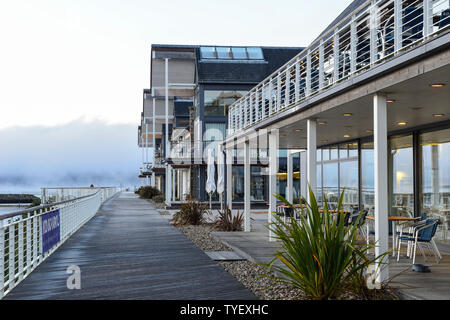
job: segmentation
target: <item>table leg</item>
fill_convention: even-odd
[[[392,255],[394,258],[396,254],[395,252],[395,248],[397,247],[397,243],[396,226],[396,222],[394,221],[392,221],[392,234],[393,250]]]

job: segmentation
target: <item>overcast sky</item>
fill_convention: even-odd
[[[122,159],[110,159],[117,162],[117,167],[128,166],[136,169],[136,163],[139,158],[135,139],[142,106],[142,89],[149,87],[149,67],[150,47],[152,43],[184,44],[251,45],[284,46],[307,46],[352,0],[194,0],[188,1],[180,0],[0,0],[0,106],[2,113],[0,120],[0,138],[2,143],[17,148],[20,141],[10,134],[15,126],[18,133],[28,127],[36,135],[36,139],[44,149],[54,145],[52,141],[39,136],[41,127],[53,127],[66,141],[77,138],[76,131],[63,130],[62,125],[76,122],[81,129],[83,123],[96,121],[98,129],[91,135],[102,134],[99,130],[107,130],[108,125],[126,125],[127,137],[134,137],[131,141],[124,139],[120,143],[133,144],[135,161],[123,164]],[[96,152],[91,143],[96,139],[86,139],[79,146],[79,153]],[[109,146],[120,150],[129,150],[130,146],[116,143]],[[17,162],[13,155],[1,153],[11,163]],[[65,163],[52,168],[59,172],[65,171]],[[95,171],[96,167],[87,161],[81,164]],[[4,160],[0,169],[0,176],[5,173]],[[26,143],[21,148],[28,148]],[[21,167],[13,169],[20,171]]]

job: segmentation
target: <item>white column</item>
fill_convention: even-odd
[[[152,92],[153,100],[152,98],[153,108],[152,128],[153,152],[152,168],[153,166],[154,168],[155,158],[156,143],[155,132],[156,121],[155,108],[155,103],[154,90],[152,87]],[[155,188],[155,178],[156,180],[155,172],[152,172],[151,184],[153,188],[154,186]]]
[[[287,188],[286,199],[291,203],[293,203],[293,154],[290,149],[287,152]]]
[[[269,134],[269,196],[268,222],[268,224],[272,223],[273,219],[273,215],[276,210],[277,199],[276,199],[275,195],[277,192],[276,188],[277,184],[278,162],[279,134],[278,130],[272,130]],[[274,235],[272,231],[269,231],[269,241],[275,241]]]
[[[251,172],[250,167],[251,169],[250,156],[250,144],[248,140],[244,144],[244,231],[248,232],[251,231],[250,220],[251,213],[250,190],[250,178]]]
[[[165,61],[165,138],[166,154],[166,158],[169,157],[170,153],[169,136],[169,124],[168,120],[169,112],[169,103],[168,88],[169,84],[168,83],[168,58],[166,58]]]
[[[227,197],[226,195],[227,206],[228,206],[231,211],[232,209],[232,169],[233,157],[232,152],[233,154],[233,149],[231,148],[226,148],[226,189],[227,187],[226,193]]]
[[[307,157],[306,155],[307,161],[307,181],[315,195],[317,192],[317,165],[316,161],[317,155],[317,144],[316,137],[317,139],[316,128],[316,119],[308,119],[307,122]],[[308,188],[306,198],[309,204],[310,200],[309,193],[309,189]]]
[[[166,203],[169,207],[171,204],[171,200],[172,180],[172,170],[171,165],[167,165],[166,170]]]
[[[307,176],[306,172],[307,168],[307,160],[306,153],[307,152],[304,151],[300,152],[300,194],[301,196],[306,198],[307,196]]]
[[[374,184],[375,228],[375,242],[377,245],[375,248],[375,256],[385,253],[388,249],[389,244],[388,241],[388,179],[387,154],[388,150],[387,145],[387,117],[386,96],[382,94],[375,94],[373,99],[374,105]],[[387,265],[383,265],[381,270],[378,272],[376,280],[381,282],[387,279],[389,274]]]

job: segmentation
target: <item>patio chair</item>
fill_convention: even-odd
[[[427,215],[422,215],[424,216],[419,217],[419,219],[415,221],[409,221],[401,223],[398,224],[396,230],[395,230],[397,237],[397,243],[394,244],[394,248],[397,247],[398,243],[398,237],[401,236],[406,236],[413,237],[414,235],[413,233],[414,229],[425,224],[428,217]],[[407,246],[407,255],[409,258],[413,242],[414,241],[408,241]]]
[[[406,236],[400,235],[398,239],[397,261],[399,261],[401,247],[402,241],[410,241],[414,242],[412,250],[413,258],[413,264],[415,264],[416,252],[418,246],[420,251],[426,260],[426,257],[422,247],[423,245],[428,247],[429,251],[433,253],[436,259],[437,264],[442,257],[433,239],[434,235],[435,235],[439,220],[435,219],[427,219],[425,223],[413,229],[413,236]]]

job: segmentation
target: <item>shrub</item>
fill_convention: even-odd
[[[341,213],[340,219],[334,219],[328,208],[327,200],[324,196],[324,202],[323,215],[319,210],[314,194],[311,189],[309,191],[311,202],[306,204],[307,208],[302,210],[299,223],[295,218],[290,218],[289,222],[284,222],[279,217],[275,217],[275,222],[268,226],[282,243],[281,249],[275,253],[275,257],[266,267],[273,268],[281,274],[277,279],[299,288],[306,294],[312,298],[321,300],[337,297],[344,286],[351,284],[357,291],[366,285],[364,277],[367,269],[378,259],[383,259],[387,253],[372,259],[368,259],[368,251],[374,246],[357,240],[358,222],[362,215],[362,211],[356,223],[346,226],[344,220],[345,213]],[[338,210],[342,210],[342,203],[344,192],[342,192],[338,204]],[[293,208],[293,206],[281,196],[277,195],[278,199]],[[281,261],[281,266],[273,265],[276,260]]]
[[[199,225],[205,222],[205,216],[208,212],[207,209],[206,204],[202,204],[200,201],[190,198],[186,203],[182,205],[179,212],[175,213],[171,220],[174,225]]]
[[[239,213],[239,210],[236,215],[233,216],[231,211],[227,205],[226,209],[225,209],[221,211],[219,209],[219,216],[214,223],[214,228],[221,231],[242,231],[243,229],[243,222],[244,218],[243,213]]]
[[[152,200],[157,203],[161,203],[165,201],[165,195],[163,194],[160,194],[153,196]]]
[[[157,188],[150,186],[143,186],[145,187],[141,187],[138,189],[138,193],[141,198],[147,199],[151,199],[155,196],[160,195],[161,193]]]

